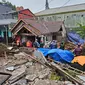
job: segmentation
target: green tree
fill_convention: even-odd
[[[6,0],[2,0],[2,3],[6,3]]]
[[[78,30],[77,31],[78,34],[83,38],[85,38],[85,26],[81,25],[83,24],[78,23],[80,29]]]
[[[11,4],[8,0],[7,2],[5,3],[13,9],[11,10],[16,10],[16,6]]]
[[[8,5],[8,6],[12,8],[12,10],[16,10],[16,6],[11,3],[11,2],[4,0],[2,0],[0,3],[0,4],[4,4],[3,3]]]

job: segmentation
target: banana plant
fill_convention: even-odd
[[[85,26],[81,25],[83,24],[78,23],[80,29],[76,31],[84,40],[85,38]]]

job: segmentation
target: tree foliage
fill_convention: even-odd
[[[4,0],[2,0],[0,3],[0,4],[4,4],[3,3],[7,5],[13,9],[11,10],[16,10],[16,6],[11,3],[11,2]]]
[[[78,23],[80,30],[77,30],[77,33],[83,38],[85,38],[85,26],[81,25],[83,24]]]
[[[2,0],[2,3],[6,3],[6,0]]]

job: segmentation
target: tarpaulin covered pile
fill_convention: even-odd
[[[72,61],[72,63],[76,63],[76,62],[82,66],[85,64],[85,56],[79,56],[75,57]]]
[[[71,61],[72,61],[74,57],[73,53],[67,50],[55,49],[50,49],[42,48],[38,48],[38,50],[42,52],[45,57],[48,55],[51,57],[52,57],[52,59],[56,60],[54,61],[64,62],[71,63]]]
[[[71,66],[75,68],[79,69],[83,71],[85,71],[85,56],[79,56],[75,57],[72,61]]]
[[[71,32],[67,34],[68,40],[76,44],[79,43],[83,44],[85,41],[85,40],[82,39],[78,34],[74,32]]]

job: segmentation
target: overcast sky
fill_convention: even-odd
[[[28,8],[34,13],[41,11],[45,9],[45,2],[46,0],[6,0],[12,3],[13,5],[16,5],[16,6],[23,6],[24,8]],[[52,0],[52,1],[51,0],[48,0],[50,2],[49,5],[50,8],[60,7],[63,6],[68,0]],[[67,5],[81,4],[81,3],[85,3],[85,0],[69,0],[69,1],[65,6]],[[1,0],[0,0],[1,1]],[[50,1],[51,1],[51,2]]]

